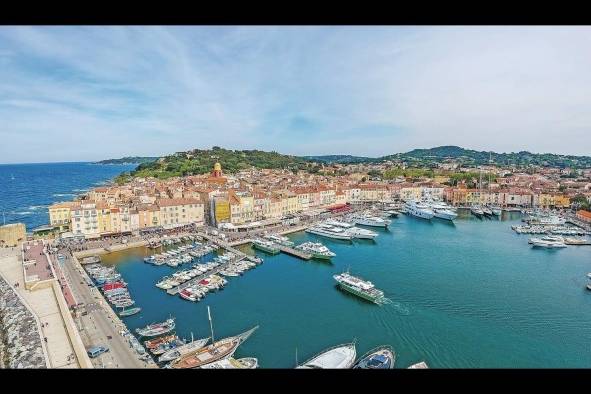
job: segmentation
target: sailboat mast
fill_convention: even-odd
[[[207,307],[208,311],[208,317],[209,319],[211,332],[212,344],[215,344],[213,328],[211,316],[210,312],[210,308],[209,306]]]

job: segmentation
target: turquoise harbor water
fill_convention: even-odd
[[[240,277],[232,278],[224,290],[209,295],[200,302],[194,303],[169,295],[154,286],[161,277],[181,268],[159,267],[143,263],[142,258],[150,252],[143,247],[103,257],[106,264],[117,264],[142,312],[125,320],[131,329],[173,316],[177,317],[177,334],[189,338],[192,331],[196,338],[209,336],[206,306],[211,306],[216,339],[237,334],[259,324],[260,328],[237,350],[236,357],[257,356],[261,367],[292,368],[296,362],[296,349],[300,362],[328,347],[356,339],[359,355],[378,345],[390,344],[397,353],[396,367],[404,368],[423,359],[432,367],[446,368],[501,367],[591,367],[591,294],[585,289],[586,275],[591,269],[591,247],[583,246],[551,251],[532,249],[527,243],[527,236],[515,234],[509,227],[520,221],[520,214],[504,214],[503,220],[479,220],[463,212],[455,224],[436,220],[431,222],[403,216],[393,220],[390,230],[381,232],[377,240],[348,243],[324,239],[305,233],[293,234],[289,237],[297,243],[309,240],[320,240],[337,254],[332,264],[313,261],[306,262],[284,254],[270,256],[257,251],[265,260],[264,264]],[[392,300],[391,304],[377,306],[338,290],[332,276],[348,268],[352,273],[374,282]]]

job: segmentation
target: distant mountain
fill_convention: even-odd
[[[466,149],[456,146],[442,146],[429,149],[416,149],[409,152],[396,154],[382,157],[379,160],[399,160],[424,165],[450,160],[454,160],[463,164],[472,165],[480,165],[492,163],[499,165],[511,165],[522,166],[533,165],[559,167],[591,168],[591,157],[585,156],[560,155],[547,153],[539,154],[522,151],[515,153],[499,153],[488,151],[478,151]]]
[[[335,163],[340,164],[359,163],[366,162],[372,162],[379,161],[379,159],[375,158],[364,157],[348,155],[321,155],[319,156],[302,156],[304,159],[317,162],[322,162],[327,164],[331,164]]]
[[[152,162],[157,160],[159,158],[157,157],[139,157],[135,156],[137,157],[126,157],[118,159],[111,159],[99,161],[94,163],[95,164],[139,164]]]

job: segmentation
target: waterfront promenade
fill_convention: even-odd
[[[139,359],[139,355],[131,348],[127,340],[121,335],[121,331],[126,329],[125,326],[103,298],[98,289],[87,285],[88,277],[75,256],[71,255],[64,250],[66,259],[63,265],[65,274],[72,287],[73,292],[83,306],[82,311],[75,320],[86,348],[100,345],[108,347],[110,351],[91,361],[95,368],[143,368],[156,367],[153,362],[147,362]]]

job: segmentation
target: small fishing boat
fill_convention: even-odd
[[[125,309],[124,309],[119,312],[119,316],[124,317],[125,317],[137,314],[138,313],[143,309],[139,307],[133,307],[135,308]]]
[[[171,331],[175,328],[175,318],[170,318],[164,322],[151,324],[143,328],[136,329],[136,333],[137,333],[141,336],[145,337],[149,337],[158,336],[167,333]]]
[[[390,346],[381,346],[370,351],[361,357],[356,363],[353,367],[353,369],[393,369],[395,361],[395,354],[393,350]]]
[[[144,344],[147,348],[151,350],[156,348],[163,343],[165,343],[173,340],[178,337],[175,335],[169,335],[165,336],[145,341]]]

